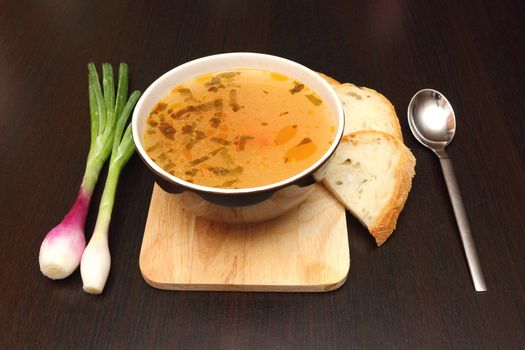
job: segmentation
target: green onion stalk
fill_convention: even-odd
[[[122,170],[135,150],[135,146],[132,135],[131,124],[124,130],[128,119],[134,107],[140,96],[140,91],[134,91],[131,95],[123,111],[119,117],[114,135],[113,144],[107,179],[105,185],[99,208],[97,219],[92,237],[82,255],[81,264],[81,273],[83,284],[83,290],[91,294],[98,294],[102,293],[108,277],[111,264],[111,260],[108,242],[108,234],[111,217],[114,204],[118,181]]]

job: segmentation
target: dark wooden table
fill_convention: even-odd
[[[183,1],[152,4],[135,2],[29,1],[2,1],[0,21],[0,349],[25,348],[204,348],[208,349],[263,348],[375,349],[380,348],[515,349],[525,347],[525,110],[523,106],[525,85],[525,5],[517,1],[479,1],[469,5],[446,1],[349,1],[342,3],[303,1]],[[232,51],[262,52],[287,57],[343,81],[371,87],[384,93],[396,106],[407,145],[417,157],[416,178],[392,239],[378,249],[364,228],[349,215],[348,224],[352,263],[347,283],[337,291],[323,294],[267,293],[169,292],[150,288],[141,277],[138,260],[153,182],[137,155],[130,162],[121,180],[110,232],[112,267],[104,295],[94,297],[82,292],[79,272],[62,281],[51,281],[39,273],[38,252],[43,235],[61,219],[73,201],[82,175],[89,142],[89,125],[86,62],[129,63],[132,88],[143,90],[163,72],[189,60],[211,54]],[[449,152],[453,160],[489,289],[485,294],[475,294],[460,244],[457,228],[438,160],[411,137],[406,118],[406,107],[413,93],[424,87],[439,89],[453,103],[459,126]],[[85,230],[92,233],[102,182],[97,187]]]

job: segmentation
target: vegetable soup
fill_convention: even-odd
[[[327,107],[315,92],[302,83],[284,75],[267,71],[251,69],[243,69],[206,74],[186,82],[176,87],[156,104],[147,119],[144,135],[145,150],[155,163],[171,174],[189,182],[210,187],[229,188],[246,188],[262,186],[283,180],[299,173],[313,164],[328,150],[336,134],[336,125]]]

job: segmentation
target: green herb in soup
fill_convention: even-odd
[[[327,107],[316,93],[303,83],[282,74],[259,70],[246,69],[207,74],[186,82],[176,87],[156,104],[147,119],[144,137],[145,150],[155,162],[175,176],[199,185],[223,188],[245,188],[261,186],[283,180],[304,170],[317,161],[329,148],[335,136],[335,124]]]

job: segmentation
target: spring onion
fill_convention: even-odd
[[[108,277],[111,263],[111,259],[108,244],[108,233],[117,186],[121,172],[126,163],[134,152],[135,148],[132,136],[131,125],[128,125],[124,133],[124,128],[131,112],[140,95],[140,91],[134,91],[131,95],[125,107],[118,120],[113,141],[113,145],[108,174],[100,204],[97,219],[92,237],[83,253],[81,261],[81,275],[83,283],[83,288],[87,293],[96,294],[102,293]]]
[[[71,208],[63,220],[46,235],[40,247],[39,258],[40,269],[44,275],[52,279],[62,279],[70,275],[79,266],[82,254],[86,245],[84,230],[85,221],[93,192],[102,168],[112,151],[115,131],[117,124],[117,117],[123,112],[127,94],[128,84],[128,71],[126,63],[120,65],[117,97],[115,97],[113,71],[111,65],[107,63],[102,64],[103,76],[103,92],[100,84],[98,74],[93,63],[88,63],[88,70],[91,135],[91,141],[84,174],[77,197]]]

